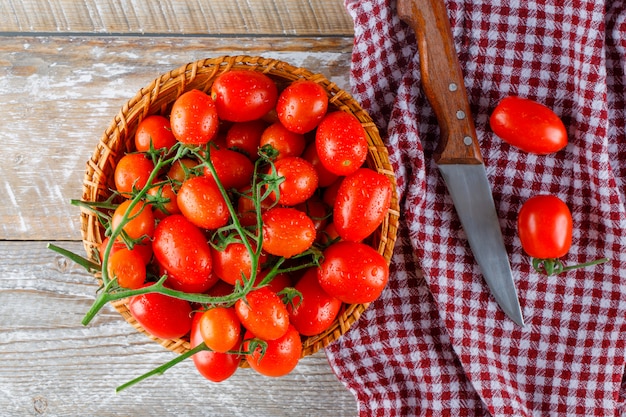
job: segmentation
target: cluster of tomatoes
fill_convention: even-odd
[[[572,244],[573,221],[571,213],[566,203],[557,196],[548,194],[541,194],[530,197],[521,207],[517,220],[518,233],[523,250],[533,258],[533,266],[536,271],[548,275],[554,275],[564,271],[597,264],[609,260],[605,258],[579,265],[564,266],[560,258],[568,253]],[[547,155],[561,150],[568,144],[567,131],[561,119],[549,107],[530,99],[514,96],[509,96],[500,101],[490,116],[490,125],[495,134],[507,143],[524,151],[539,155]]]
[[[368,151],[367,135],[358,119],[352,114],[331,107],[325,88],[310,80],[298,80],[283,86],[261,72],[234,69],[216,77],[208,93],[194,89],[183,94],[174,102],[168,115],[150,115],[141,121],[135,135],[135,152],[127,153],[117,163],[114,175],[117,194],[126,198],[111,215],[109,234],[115,242],[104,241],[99,254],[109,281],[124,289],[142,289],[165,277],[164,286],[178,292],[206,295],[206,304],[153,291],[132,296],[127,304],[131,313],[147,332],[164,340],[188,336],[192,348],[204,344],[207,349],[192,355],[198,371],[209,380],[220,382],[234,373],[242,359],[264,376],[283,376],[295,368],[302,353],[302,337],[321,334],[334,322],[344,304],[369,303],[379,296],[387,282],[389,273],[387,261],[366,240],[383,222],[391,201],[392,185],[387,177],[364,165]]]

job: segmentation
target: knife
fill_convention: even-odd
[[[493,198],[479,146],[461,70],[445,5],[444,0],[397,0],[398,16],[415,31],[418,45],[423,88],[439,122],[441,138],[434,158],[446,185],[468,240],[471,249],[492,294],[502,310],[518,325],[524,326],[524,321],[498,219]]]

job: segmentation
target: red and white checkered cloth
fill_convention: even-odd
[[[447,0],[447,7],[485,162],[527,326],[519,328],[500,311],[472,258],[451,201],[431,157],[438,140],[438,125],[421,87],[415,35],[396,15],[395,0],[346,0],[346,6],[356,25],[351,78],[353,94],[375,119],[388,145],[398,179],[402,216],[390,282],[379,300],[375,301],[348,333],[325,350],[340,380],[356,395],[361,416],[601,416],[626,415],[626,385],[623,381],[626,350],[626,135],[626,1],[603,0]],[[575,226],[573,245],[565,260],[569,265],[608,256],[610,263],[549,278],[533,271],[528,257],[522,252],[516,232],[517,213],[525,199],[540,193],[552,193],[563,199],[571,209]],[[534,99],[553,109],[568,127],[569,143],[565,150],[546,156],[537,156],[517,151],[493,135],[487,120],[500,98],[513,94]]]

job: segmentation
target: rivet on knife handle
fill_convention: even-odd
[[[424,89],[439,122],[441,133],[441,138],[434,158],[437,164],[479,164],[483,162],[478,143],[462,73],[458,61],[447,13],[443,1],[423,0],[399,0],[397,4],[399,17],[412,27],[416,35],[420,51],[420,63]],[[423,6],[425,2],[430,2],[427,8]],[[447,37],[442,36],[442,33],[449,33]]]

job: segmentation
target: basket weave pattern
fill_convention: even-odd
[[[113,174],[118,160],[127,152],[134,151],[134,137],[138,124],[146,117],[153,114],[168,115],[172,104],[183,93],[192,89],[208,92],[215,78],[224,72],[234,69],[241,69],[265,73],[277,82],[278,86],[300,79],[312,80],[323,86],[328,94],[331,107],[354,114],[362,124],[367,134],[369,150],[365,165],[386,175],[392,182],[394,190],[390,209],[378,231],[372,237],[372,245],[390,262],[396,238],[399,212],[394,173],[388,158],[388,153],[371,118],[347,92],[339,88],[323,76],[278,60],[252,56],[225,56],[197,61],[183,66],[162,75],[143,88],[122,107],[102,136],[87,164],[83,182],[83,201],[103,201],[110,197],[114,185]],[[303,357],[313,354],[338,338],[358,319],[369,304],[354,304],[345,306],[329,329],[321,334],[303,339]],[[83,208],[81,215],[81,230],[84,247],[87,254],[95,263],[99,261],[96,251],[105,236],[97,216]],[[138,330],[170,350],[179,353],[184,353],[190,349],[188,340],[184,338],[165,340],[156,338],[148,334],[131,315],[124,299],[112,304],[123,318]]]

